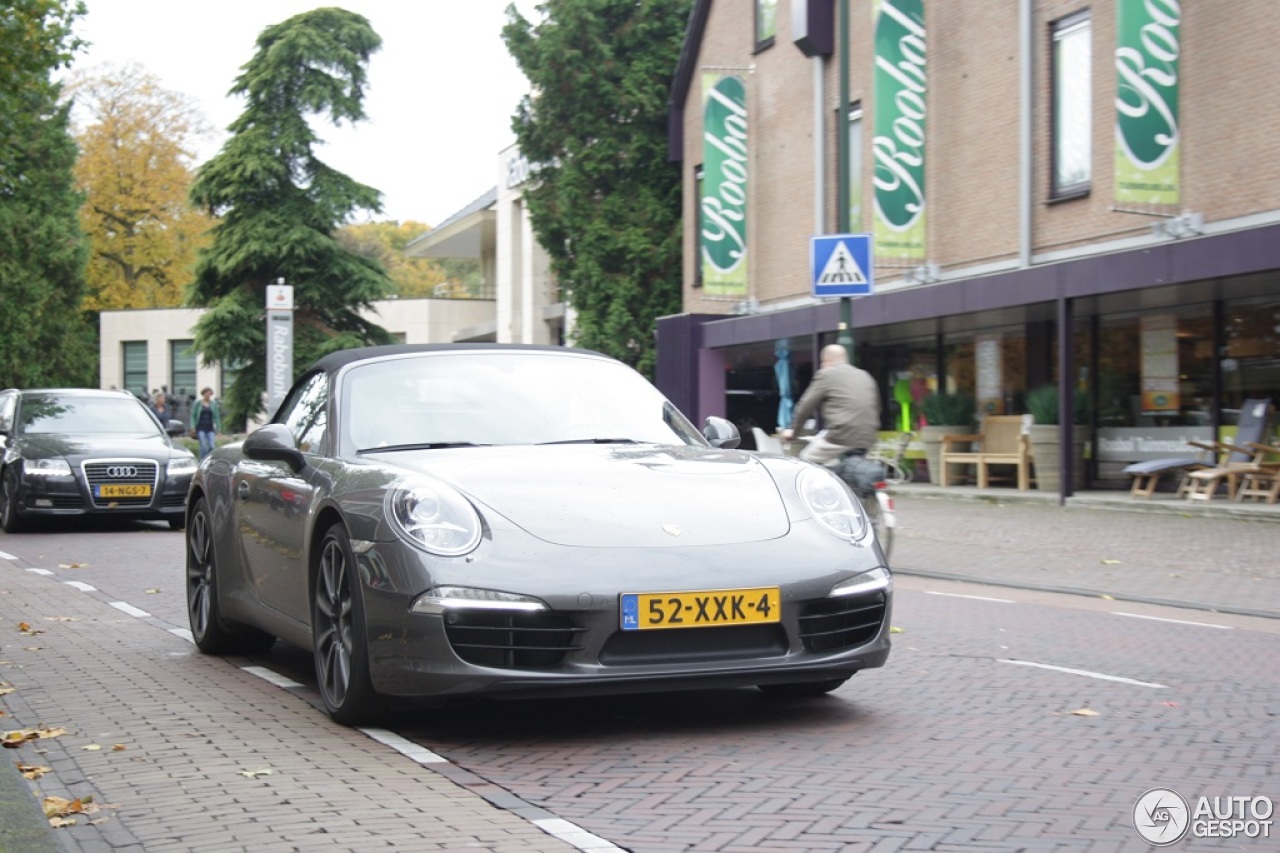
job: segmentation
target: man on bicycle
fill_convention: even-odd
[[[821,411],[824,431],[810,440],[800,455],[801,459],[825,466],[848,452],[863,456],[877,441],[881,412],[881,401],[877,382],[869,373],[850,364],[845,346],[833,344],[824,347],[820,354],[820,368],[795,406],[792,425],[780,433],[783,441],[790,441],[799,427],[817,411]]]

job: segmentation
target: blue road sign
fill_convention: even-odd
[[[871,295],[874,291],[874,270],[872,260],[872,234],[837,234],[811,237],[811,258],[812,296],[820,298]]]

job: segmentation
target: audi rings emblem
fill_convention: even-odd
[[[115,465],[106,468],[106,475],[111,478],[133,478],[138,476],[138,470],[136,466],[126,465]]]

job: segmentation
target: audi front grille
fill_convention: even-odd
[[[158,487],[159,467],[155,461],[142,459],[104,459],[84,461],[82,468],[94,508],[109,508],[146,507],[151,505]]]

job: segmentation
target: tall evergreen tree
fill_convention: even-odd
[[[534,230],[550,257],[553,270],[575,313],[574,343],[612,355],[651,375],[655,364],[654,330],[657,317],[678,312],[681,306],[680,220],[681,180],[678,166],[667,161],[666,128],[669,89],[693,3],[687,0],[547,0],[538,7],[545,17],[535,26],[510,6],[503,34],[507,47],[532,85],[533,94],[523,100],[512,123],[520,149],[539,168],[533,186],[525,194]]]
[[[246,109],[229,128],[232,135],[218,154],[199,168],[191,193],[192,201],[222,219],[213,228],[213,244],[198,259],[191,303],[210,307],[196,326],[195,347],[207,361],[239,362],[243,367],[224,399],[233,421],[260,412],[265,384],[265,287],[279,279],[294,287],[295,366],[303,367],[324,353],[351,346],[391,342],[386,330],[361,318],[358,311],[390,291],[391,283],[379,262],[346,249],[336,239],[336,230],[358,210],[381,211],[380,193],[323,164],[312,151],[318,140],[307,119],[324,114],[335,124],[362,120],[367,60],[382,42],[364,17],[338,8],[319,8],[264,29],[257,41],[257,53],[244,67],[230,92],[245,98]]]
[[[75,192],[73,174],[77,148],[69,131],[68,105],[59,105],[60,88],[51,78],[52,72],[67,65],[80,43],[71,35],[71,23],[84,12],[82,4],[62,0],[5,0],[0,3],[0,345],[0,387],[46,385],[96,385],[96,331],[79,309],[83,291],[87,247],[76,218],[81,197]]]

